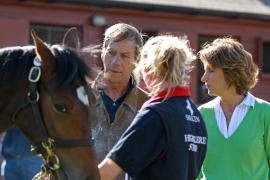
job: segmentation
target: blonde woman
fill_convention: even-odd
[[[101,164],[99,164],[101,179],[105,180],[113,179],[122,171],[126,171],[131,179],[142,180],[190,180],[196,178],[200,170],[206,151],[207,134],[203,121],[199,112],[189,97],[190,93],[187,86],[189,81],[188,73],[191,69],[191,64],[194,59],[194,55],[189,47],[187,39],[171,36],[159,36],[151,39],[146,43],[142,50],[141,57],[137,70],[142,72],[143,78],[152,96],[143,106],[131,124]]]
[[[253,62],[251,54],[244,49],[243,45],[236,40],[231,38],[226,37],[217,39],[212,43],[207,45],[199,52],[199,56],[204,65],[205,72],[201,79],[205,84],[208,90],[208,94],[217,97],[213,100],[201,106],[200,109],[205,121],[209,138],[206,157],[203,166],[202,171],[206,180],[269,180],[270,164],[270,103],[253,96],[249,91],[257,83],[258,69],[257,65]]]

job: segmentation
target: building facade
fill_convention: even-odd
[[[120,22],[130,23],[135,26],[148,36],[152,36],[160,34],[165,34],[184,35],[188,37],[195,52],[199,50],[202,44],[213,40],[214,38],[224,36],[232,36],[239,39],[248,51],[252,53],[254,59],[260,68],[259,82],[252,91],[256,96],[270,101],[270,8],[268,0],[227,0],[226,2],[217,0],[191,0],[187,1],[181,0],[150,0],[146,3],[142,0],[73,0],[7,0],[5,1],[0,1],[0,22],[1,26],[0,31],[1,36],[0,41],[0,47],[26,45],[32,43],[30,36],[31,29],[35,29],[39,35],[49,43],[60,43],[64,32],[70,27],[76,26],[80,33],[81,42],[83,47],[100,44],[102,40],[105,28],[113,24]],[[198,61],[195,68],[192,72],[191,85],[192,99],[199,104],[205,102],[208,98],[204,87],[200,80],[203,71]],[[88,62],[90,65],[92,60],[90,57]]]

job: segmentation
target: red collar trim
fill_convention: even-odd
[[[171,93],[166,97],[170,98],[168,97],[184,96],[190,96],[190,92],[188,87],[184,86],[180,86],[176,87],[172,88],[172,89]],[[168,91],[169,90],[163,90],[165,91],[161,91],[152,96],[152,97],[143,104],[141,109],[142,109],[152,102],[157,100],[164,99]]]

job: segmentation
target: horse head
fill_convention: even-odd
[[[91,131],[90,120],[95,116],[95,112],[92,107],[95,100],[91,90],[87,84],[86,79],[90,74],[90,70],[72,49],[62,45],[56,45],[50,46],[46,44],[37,36],[35,32],[31,33],[36,46],[5,48],[0,50],[0,61],[1,65],[0,70],[0,115],[0,131],[4,130],[11,125],[15,123],[30,140],[33,145],[33,151],[43,156],[45,163],[42,167],[42,174],[50,174],[50,179],[80,179],[84,180],[99,179],[94,147],[91,137]]]

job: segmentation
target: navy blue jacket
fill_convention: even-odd
[[[182,97],[172,97],[163,101],[159,100],[151,103],[138,113],[133,122],[108,155],[114,161],[135,180],[195,180],[198,175],[206,153],[207,134],[204,122],[199,112],[196,107],[188,97]]]
[[[14,158],[20,157],[33,155],[30,150],[31,146],[29,141],[22,133],[17,127],[14,126],[6,130],[6,132],[2,145],[2,154],[5,159]]]

